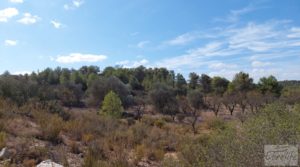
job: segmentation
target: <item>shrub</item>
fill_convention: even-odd
[[[186,164],[176,157],[176,158],[171,156],[167,156],[166,158],[165,156],[162,162],[162,166],[165,167],[183,167],[187,166]]]
[[[71,141],[71,152],[75,154],[77,154],[81,153],[79,146],[77,143],[73,141],[72,143]]]
[[[66,122],[64,128],[65,131],[70,134],[71,137],[76,140],[80,140],[82,138],[82,134],[83,134],[85,130],[85,126],[82,120],[73,120]]]
[[[155,121],[154,124],[155,126],[159,128],[163,128],[165,125],[166,124],[164,120],[163,119],[159,119]]]
[[[153,150],[149,151],[147,156],[149,160],[156,161],[161,161],[164,157],[164,151],[160,149],[151,149]]]
[[[99,141],[95,141],[89,145],[87,153],[84,158],[84,163],[83,167],[93,167],[104,166],[102,167],[108,166],[108,164],[103,162],[105,160],[107,160],[107,157],[104,145]]]
[[[101,111],[106,114],[113,117],[117,117],[117,118],[121,117],[121,113],[123,110],[123,108],[122,103],[118,95],[112,91],[110,91],[105,97],[102,106]]]
[[[138,145],[135,150],[136,158],[137,161],[139,161],[144,157],[146,153],[146,149],[144,145]]]
[[[47,140],[57,143],[61,140],[59,140],[59,135],[62,129],[63,129],[64,123],[62,119],[62,118],[57,115],[55,115],[44,113],[38,113],[40,114],[36,114],[37,119],[43,133],[43,135],[42,137]]]
[[[209,129],[214,130],[221,131],[225,129],[226,128],[226,124],[225,121],[219,118],[214,118],[209,120],[208,119],[207,124]]]
[[[89,133],[87,134],[83,134],[82,139],[82,141],[86,144],[90,142],[95,139],[94,135]]]
[[[4,132],[0,132],[0,149],[4,148],[6,145],[6,133]]]
[[[25,159],[23,162],[24,167],[32,167],[36,165],[36,160],[32,159]]]

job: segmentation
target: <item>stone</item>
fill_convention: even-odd
[[[46,160],[42,162],[35,167],[64,167],[61,165],[56,163],[51,160]]]
[[[0,154],[0,159],[6,159],[8,155],[7,150],[7,148],[5,147],[1,149]]]

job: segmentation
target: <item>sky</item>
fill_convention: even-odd
[[[7,70],[14,74],[22,74],[34,71],[40,71],[48,67],[54,68],[58,66],[77,69],[84,65],[96,65],[103,69],[108,66],[117,66],[130,68],[142,65],[146,67],[164,67],[187,76],[190,72],[205,73],[211,76],[222,76],[230,79],[239,71],[247,72],[256,80],[263,76],[274,75],[280,80],[300,80],[300,0],[294,0],[162,0],[53,0],[49,1],[35,0],[0,0],[0,73]]]

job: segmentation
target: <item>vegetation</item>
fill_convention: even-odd
[[[297,145],[300,141],[300,88],[296,81],[291,82],[280,82],[273,76],[263,77],[256,84],[248,74],[243,72],[237,73],[232,81],[218,76],[211,77],[205,74],[190,73],[188,81],[182,74],[177,74],[164,68],[151,68],[139,67],[131,69],[108,67],[101,71],[99,67],[91,66],[85,66],[77,70],[61,68],[52,69],[48,68],[38,73],[33,73],[29,75],[12,75],[7,72],[0,76],[0,149],[7,147],[9,157],[2,159],[10,165],[23,166],[33,166],[44,160],[49,159],[66,166],[84,166],[88,167],[103,166],[186,166],[263,166],[263,148],[265,144],[286,144]]]
[[[117,94],[116,94],[112,91],[110,91],[105,97],[103,101],[102,107],[100,111],[106,114],[117,118],[121,116],[121,112],[123,111],[122,103],[120,99]]]

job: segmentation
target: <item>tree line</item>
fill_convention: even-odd
[[[232,115],[237,107],[242,110],[243,113],[248,110],[254,113],[266,104],[280,98],[292,104],[299,99],[299,88],[285,89],[284,85],[280,84],[274,76],[262,77],[257,84],[253,80],[247,73],[241,72],[237,73],[231,82],[223,77],[217,76],[211,77],[205,74],[190,73],[188,80],[181,74],[165,68],[146,68],[142,66],[135,68],[130,68],[108,67],[101,71],[99,67],[95,66],[84,66],[77,70],[58,67],[54,69],[48,68],[42,71],[35,73],[23,75],[13,75],[8,72],[3,73],[0,77],[0,96],[13,102],[20,106],[29,101],[36,101],[46,103],[55,101],[60,104],[67,107],[101,107],[106,95],[112,91],[116,93],[122,104],[122,108],[126,108],[133,107],[140,116],[146,105],[151,104],[157,112],[174,117],[180,113],[187,115],[194,116],[196,121],[199,111],[212,111],[217,116],[222,107],[225,107]]]

